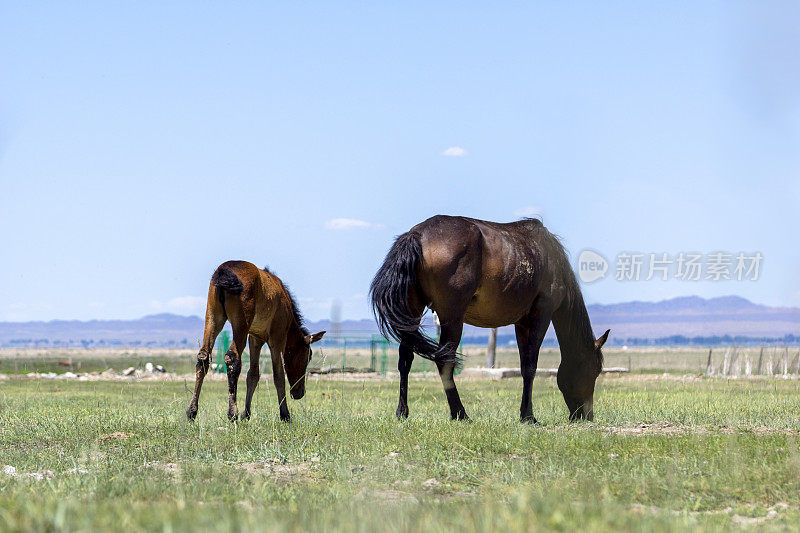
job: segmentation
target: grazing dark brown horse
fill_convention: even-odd
[[[233,341],[225,357],[227,370],[229,397],[228,418],[233,421],[239,416],[236,401],[238,380],[242,366],[241,357],[249,334],[250,356],[250,367],[246,377],[247,389],[243,418],[250,418],[252,397],[260,378],[259,361],[261,348],[267,343],[271,353],[274,383],[277,393],[281,420],[290,421],[290,415],[286,401],[284,369],[288,376],[292,398],[299,400],[305,395],[305,374],[312,355],[311,344],[320,340],[325,331],[311,335],[305,327],[297,305],[289,291],[278,277],[245,261],[228,261],[219,266],[211,278],[208,294],[203,344],[197,357],[194,393],[187,411],[188,420],[194,420],[198,410],[198,400],[204,378],[209,368],[213,346],[226,321],[230,321],[233,332]]]
[[[407,392],[408,376],[415,353],[436,362],[453,419],[468,419],[453,380],[453,372],[464,323],[489,328],[514,324],[520,356],[523,386],[520,414],[522,422],[537,422],[532,412],[531,391],[541,345],[551,320],[554,326],[561,352],[557,382],[569,410],[570,419],[593,419],[593,398],[596,379],[602,368],[602,347],[608,338],[609,330],[595,340],[581,292],[563,246],[538,220],[528,219],[506,224],[442,215],[428,219],[397,238],[370,287],[373,309],[382,333],[399,341],[400,396],[396,414],[400,419],[408,416]],[[436,312],[441,322],[441,332],[438,344],[419,330],[420,319],[426,307]]]

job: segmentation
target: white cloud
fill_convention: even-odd
[[[379,229],[385,227],[381,224],[377,224],[358,219],[348,218],[335,218],[325,222],[324,227],[329,230],[342,230],[365,229]]]
[[[542,217],[543,213],[543,209],[538,206],[524,206],[514,211],[514,215],[517,217],[528,217],[526,218]]]
[[[150,302],[150,308],[155,311],[166,312],[170,312],[182,314],[195,314],[204,315],[205,311],[205,306],[207,299],[205,296],[185,296],[173,298],[167,301],[162,301],[154,300]]]
[[[38,303],[17,302],[8,304],[5,311],[0,314],[0,320],[9,321],[23,321],[51,319],[46,317],[51,316],[55,306],[50,303]]]
[[[469,153],[461,147],[457,146],[453,146],[448,148],[442,152],[441,151],[441,155],[451,157],[464,157]]]

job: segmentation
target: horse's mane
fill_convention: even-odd
[[[287,285],[270,270],[268,266],[264,266],[263,270],[273,275],[279,280],[285,291],[290,301],[293,316],[296,323],[303,336],[308,336],[310,333],[305,324],[305,320],[300,311],[296,299]]]
[[[576,343],[588,343],[592,348],[595,355],[595,361],[598,371],[602,370],[603,358],[601,350],[593,350],[595,340],[590,320],[578,281],[570,264],[568,254],[559,238],[542,226],[541,227],[544,232],[545,241],[553,253],[549,254],[552,259],[557,262],[556,269],[561,273],[561,277],[565,290],[565,297],[560,313],[564,319],[564,326],[566,335],[564,340],[571,340]],[[562,342],[561,337],[558,342]]]

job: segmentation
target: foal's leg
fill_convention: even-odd
[[[264,342],[251,335],[249,336],[250,358],[250,367],[246,378],[247,388],[245,406],[242,416],[243,419],[249,419],[251,412],[251,404],[252,398],[260,377],[260,371],[259,364],[260,352],[263,346]]]
[[[216,339],[223,328],[226,321],[226,316],[224,310],[217,300],[215,289],[209,291],[209,296],[206,315],[203,344],[197,356],[196,369],[196,378],[194,392],[188,408],[186,412],[188,420],[194,420],[197,414],[199,397],[203,382],[210,365],[211,356]]]
[[[398,368],[400,376],[400,385],[399,400],[396,415],[398,419],[403,419],[408,417],[409,411],[407,400],[408,377],[414,357],[414,352],[408,344],[401,342],[399,349],[399,353]]]
[[[246,342],[249,330],[249,323],[245,317],[243,308],[238,299],[229,298],[226,302],[227,313],[233,330],[233,341],[229,350],[225,355],[225,361],[227,369],[229,400],[228,416],[229,420],[234,421],[238,419],[238,408],[236,404],[237,394],[238,379],[240,375],[242,363],[241,358],[246,346]]]
[[[279,409],[280,419],[285,422],[290,422],[290,415],[287,404],[286,391],[285,376],[282,356],[284,347],[271,344],[269,344],[272,362],[273,382],[275,386],[279,404]]]
[[[515,325],[516,336],[520,357],[523,388],[520,412],[520,421],[528,423],[537,423],[532,411],[532,384],[537,368],[540,348],[550,322],[550,313],[543,313],[536,316],[532,321]]]
[[[469,420],[461,401],[453,378],[455,363],[441,363],[437,362],[437,367],[440,375],[450,409],[451,419],[456,420]],[[456,321],[451,321],[442,324],[439,347],[451,347],[453,352],[455,352],[460,341],[463,328],[463,321],[459,319]]]

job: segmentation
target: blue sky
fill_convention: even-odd
[[[758,282],[622,282],[609,278],[584,286],[587,301],[604,303],[697,294],[707,297],[734,293],[770,305],[800,305],[800,253],[796,234],[800,187],[800,46],[797,4],[716,2],[681,5],[674,3],[337,3],[173,2],[167,3],[2,3],[0,10],[0,244],[0,320],[132,318],[156,312],[202,314],[209,276],[220,262],[234,257],[268,265],[292,287],[310,319],[327,318],[332,300],[341,300],[344,318],[368,317],[366,288],[395,236],[434,214],[458,214],[504,222],[537,212],[576,257],[583,248],[595,249],[611,260],[620,252],[762,252],[764,259]]]

